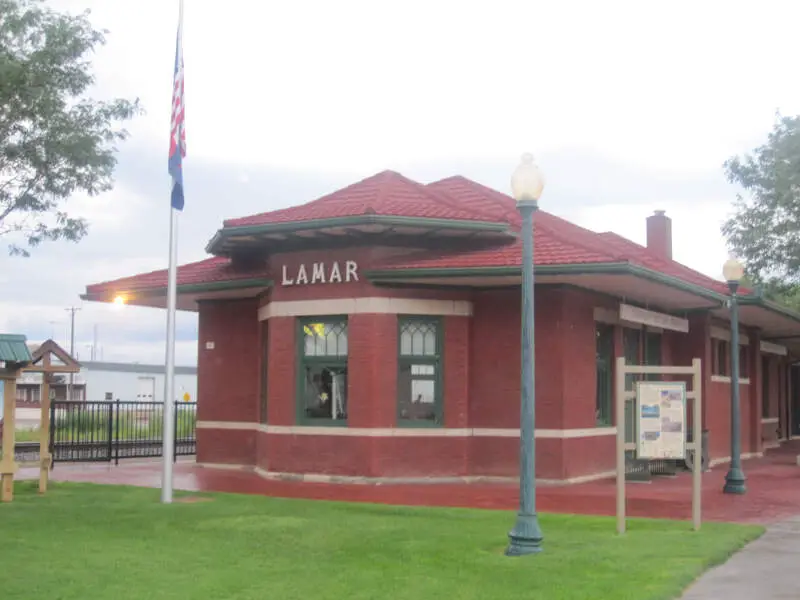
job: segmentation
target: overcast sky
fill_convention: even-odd
[[[725,182],[722,161],[762,143],[778,110],[788,115],[800,112],[800,72],[797,68],[796,31],[800,2],[677,1],[659,4],[636,1],[517,0],[468,3],[443,0],[357,1],[186,0],[184,49],[188,156],[185,162],[186,209],[181,217],[179,261],[203,259],[203,248],[223,219],[301,203],[388,167],[424,182],[459,173],[505,192],[521,152],[534,151],[547,179],[542,207],[598,231],[611,230],[643,243],[646,215],[663,208],[673,219],[675,258],[716,278],[727,255],[719,230],[737,191]],[[36,249],[31,259],[0,257],[0,330],[68,342],[68,306],[81,306],[76,316],[76,348],[81,359],[88,358],[96,329],[102,359],[164,363],[165,311],[80,302],[85,285],[167,266],[168,186],[166,160],[178,0],[51,0],[51,6],[77,11],[90,7],[95,25],[109,30],[107,45],[95,56],[96,98],[140,97],[148,114],[130,123],[131,139],[120,150],[116,189],[98,198],[73,197],[67,207],[91,221],[90,235],[79,244],[51,243]],[[196,363],[196,315],[180,313],[178,320],[177,364]]]

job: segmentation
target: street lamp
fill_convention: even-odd
[[[522,156],[522,161],[513,174],[511,182],[512,192],[522,219],[523,260],[522,265],[521,396],[520,447],[520,507],[514,527],[508,534],[510,542],[506,552],[509,557],[536,553],[542,550],[543,537],[536,512],[535,453],[534,434],[535,428],[534,299],[533,230],[533,216],[538,208],[538,202],[544,186],[544,178],[535,163],[532,155],[527,153]]]
[[[737,293],[740,282],[744,275],[744,268],[736,259],[731,258],[723,265],[723,274],[731,294],[730,300],[731,340],[730,361],[731,375],[731,459],[729,471],[726,475],[723,489],[724,493],[735,494],[744,494],[746,490],[745,482],[746,478],[741,467],[740,418],[739,342],[738,302]]]

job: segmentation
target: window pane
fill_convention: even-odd
[[[435,356],[437,349],[437,341],[438,331],[436,322],[422,319],[407,319],[402,322],[400,334],[400,354],[404,356]]]
[[[428,421],[434,422],[437,418],[436,405],[437,381],[431,377],[435,374],[435,367],[431,365],[402,365],[399,372],[398,379],[399,403],[399,418],[405,420]],[[422,377],[415,376],[422,372],[426,374]]]
[[[596,422],[601,425],[611,425],[613,343],[614,327],[610,325],[597,323],[596,328]]]
[[[312,365],[304,367],[304,385],[302,401],[303,414],[309,418],[337,420],[347,419],[347,369],[343,366],[330,366]]]
[[[304,355],[311,357],[340,357],[347,356],[347,323],[340,321],[320,321],[307,323],[303,326],[304,344]]]
[[[435,382],[432,380],[427,380],[411,379],[411,393],[412,403],[421,404],[433,405],[435,400]]]
[[[623,333],[623,341],[626,364],[631,365],[636,365],[640,364],[640,345],[641,331],[637,329],[624,328]]]
[[[404,326],[401,330],[400,339],[400,354],[407,356],[412,354],[411,347],[412,349],[412,335]]]
[[[661,355],[661,349],[662,337],[660,333],[649,331],[645,332],[644,363],[645,365],[654,366],[659,366],[662,360]],[[661,377],[657,374],[649,374],[644,377],[645,380],[658,381]]]
[[[432,365],[411,365],[411,374],[421,376],[435,376],[435,367]]]

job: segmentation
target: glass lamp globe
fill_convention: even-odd
[[[728,282],[733,282],[737,283],[740,282],[744,275],[744,267],[739,261],[734,258],[730,258],[725,263],[722,270],[724,278]]]
[[[544,185],[544,177],[535,162],[533,155],[529,153],[525,153],[522,157],[522,161],[513,173],[511,180],[512,195],[518,204],[536,204],[541,196]]]

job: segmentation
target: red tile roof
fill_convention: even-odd
[[[427,188],[441,192],[462,208],[490,215],[493,219],[505,221],[518,227],[521,222],[521,218],[517,209],[515,200],[509,196],[461,176],[454,176],[428,184]]]
[[[229,258],[213,257],[196,262],[180,265],[177,270],[177,286],[240,280],[268,276],[263,268],[252,268],[233,267]],[[167,269],[163,269],[128,277],[99,283],[87,286],[86,291],[90,296],[113,292],[121,292],[140,291],[167,288]]]
[[[672,260],[661,258],[645,247],[612,232],[597,233],[539,209],[534,218],[535,241],[534,258],[536,265],[607,263],[626,262],[644,267],[720,293],[727,293],[727,285]],[[432,183],[427,186],[441,191],[458,200],[462,206],[506,220],[518,229],[521,221],[514,199],[502,193],[460,176],[455,176]],[[430,256],[429,252],[416,257],[407,257],[405,262],[396,261],[387,268],[399,270],[406,268],[463,268],[489,266],[515,266],[521,264],[521,243],[486,250]]]
[[[385,171],[306,204],[225,222],[226,227],[267,224],[374,214],[382,215],[508,223],[513,230],[519,230],[521,223],[515,202],[510,196],[459,176],[441,180],[424,186],[392,171]],[[642,246],[613,233],[596,233],[541,210],[534,215],[536,265],[628,263],[648,268],[716,292],[725,293],[726,285],[672,260],[661,258]],[[434,254],[429,250],[402,255],[375,266],[376,270],[397,270],[415,268],[459,268],[516,266],[521,264],[521,244],[518,240],[469,251],[456,250]],[[178,267],[178,285],[228,281],[267,276],[263,269],[233,267],[228,258],[216,257]],[[92,295],[114,290],[132,291],[167,287],[166,269],[113,281],[87,286],[87,294]]]
[[[305,204],[245,217],[225,220],[224,227],[248,226],[372,215],[477,221],[493,220],[486,215],[460,206],[451,199],[436,190],[409,179],[393,171],[387,170]]]
[[[469,251],[458,250],[432,255],[430,249],[411,254],[399,256],[375,268],[391,270],[451,268],[468,268],[517,266],[521,265],[522,246],[521,241],[518,237],[514,242],[496,246]],[[553,216],[539,211],[534,218],[534,259],[536,265],[579,264],[590,264],[620,262],[619,257],[604,251],[566,240],[551,229],[546,223]]]
[[[633,257],[631,261],[650,269],[717,292],[725,294],[729,293],[727,284],[722,281],[711,278],[676,261],[662,258],[645,247],[613,232],[604,232],[596,234],[608,244]],[[751,293],[749,289],[742,288],[741,293]]]

